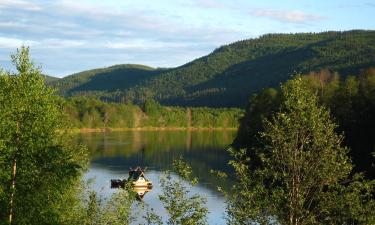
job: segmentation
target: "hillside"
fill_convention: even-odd
[[[124,94],[118,94],[119,90],[127,90],[141,83],[145,80],[159,74],[165,70],[161,69],[154,69],[154,68],[142,65],[130,64],[124,64],[122,65],[117,65],[109,67],[83,71],[52,82],[50,84],[59,90],[61,94],[66,96],[79,95],[96,95],[101,97],[105,96],[118,97]],[[113,99],[117,101],[119,99]]]
[[[46,84],[49,85],[53,83],[57,82],[59,82],[57,81],[61,79],[56,77],[45,75],[43,74],[45,81]]]
[[[220,47],[210,54],[179,67],[168,69],[154,69],[149,67],[137,65],[121,65],[100,69],[81,72],[56,81],[52,83],[63,95],[90,95],[109,100],[141,102],[148,98],[153,98],[166,105],[211,106],[215,107],[244,106],[250,94],[258,91],[266,87],[276,87],[296,73],[306,73],[326,68],[338,72],[344,76],[351,74],[357,74],[361,69],[375,66],[375,31],[368,31],[354,30],[356,31],[313,33],[285,34],[267,34],[255,39],[244,40]]]

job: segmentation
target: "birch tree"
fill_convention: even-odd
[[[348,149],[342,145],[343,136],[335,133],[336,126],[332,121],[328,110],[318,105],[317,96],[311,92],[305,80],[300,77],[296,77],[282,86],[282,102],[279,111],[269,120],[265,122],[265,131],[260,134],[262,146],[258,149],[251,149],[260,161],[260,166],[250,169],[252,160],[248,158],[245,151],[231,150],[234,160],[230,162],[235,168],[238,181],[232,191],[233,195],[228,200],[228,220],[230,224],[287,224],[291,225],[314,224],[372,224],[374,220],[374,203],[373,198],[374,182],[364,180],[360,173],[350,177],[352,169],[351,159],[347,156]]]
[[[61,205],[64,201],[64,193],[75,182],[81,171],[80,159],[82,151],[63,137],[63,118],[61,106],[58,97],[54,95],[53,90],[45,86],[43,77],[40,68],[35,66],[29,56],[29,48],[21,47],[11,58],[17,72],[5,72],[0,77],[0,185],[2,190],[0,198],[0,221],[6,221],[10,224],[58,224],[62,213]]]

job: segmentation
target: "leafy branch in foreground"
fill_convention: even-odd
[[[85,225],[126,225],[131,224],[131,222],[135,221],[135,215],[132,210],[132,206],[135,201],[135,194],[132,189],[131,185],[128,183],[123,189],[119,189],[116,193],[114,193],[108,201],[104,201],[95,191],[88,191],[88,197],[85,199],[83,207],[80,209],[81,221]],[[86,192],[82,192],[87,194],[87,189]]]
[[[160,183],[162,190],[162,194],[159,195],[159,198],[162,202],[169,215],[168,224],[174,225],[181,224],[185,225],[202,224],[207,224],[207,216],[208,210],[206,206],[207,199],[197,194],[192,195],[190,192],[191,187],[198,183],[198,179],[192,177],[192,171],[189,165],[181,159],[173,161],[174,171],[178,176],[173,175],[171,171],[166,171],[163,177],[160,178]]]

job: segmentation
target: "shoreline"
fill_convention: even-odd
[[[132,131],[186,131],[206,131],[225,130],[229,130],[233,131],[239,129],[236,127],[214,127],[216,128],[210,127],[137,127],[133,128],[76,128],[70,129],[71,132],[76,133],[100,133],[111,132]]]

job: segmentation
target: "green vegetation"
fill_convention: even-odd
[[[278,87],[280,83],[290,79],[290,75],[296,73],[306,73],[326,68],[338,72],[344,76],[359,73],[360,69],[375,66],[375,31],[354,30],[343,32],[305,33],[293,34],[268,34],[257,38],[240,41],[218,48],[210,54],[179,67],[168,69],[157,69],[136,65],[122,65],[101,69],[87,71],[69,76],[51,83],[51,85],[58,88],[64,96],[81,95],[86,95],[112,101],[141,104],[147,99],[153,98],[163,104],[185,106],[236,107],[245,106],[249,95],[257,92],[266,87]]]
[[[51,76],[45,75],[42,74],[42,75],[44,78],[45,84],[48,86],[53,83],[58,81],[60,78],[55,77]]]
[[[77,224],[92,225],[98,224],[103,225],[128,225],[138,221],[141,215],[144,220],[144,224],[163,224],[163,219],[166,219],[167,224],[174,225],[185,224],[183,225],[206,224],[208,210],[205,205],[206,199],[198,194],[192,195],[189,189],[198,183],[197,179],[192,177],[192,168],[181,159],[173,161],[173,171],[165,171],[165,173],[160,179],[162,193],[158,196],[167,212],[168,212],[168,218],[164,218],[156,214],[153,209],[148,206],[144,201],[136,202],[136,195],[130,183],[127,183],[124,188],[115,193],[108,201],[103,200],[96,192],[88,190],[84,188],[84,192],[89,194],[87,198],[83,198],[79,207],[72,208],[72,212],[75,216]],[[133,209],[137,208],[145,211],[145,213]]]
[[[171,165],[174,159],[178,159],[181,155],[193,170],[193,176],[199,177],[200,182],[209,188],[215,190],[218,184],[218,180],[207,172],[213,169],[228,172],[232,171],[231,168],[227,163],[230,159],[229,154],[225,153],[224,149],[231,144],[236,134],[236,130],[183,130],[149,131],[135,131],[113,132],[100,133],[96,132],[88,133],[80,133],[77,137],[77,141],[85,146],[89,149],[90,159],[98,166],[102,168],[117,168],[116,170],[128,171],[128,165],[152,166],[161,170],[172,170]],[[220,182],[220,186],[226,189],[232,185],[231,180]]]
[[[233,160],[229,163],[234,167],[236,182],[227,194],[228,224],[374,224],[375,203],[374,199],[375,181],[364,179],[373,176],[372,158],[375,145],[375,69],[359,70],[374,64],[374,31],[351,31],[347,32],[329,32],[317,34],[267,35],[257,39],[242,41],[217,49],[212,54],[175,69],[156,69],[135,65],[123,65],[91,71],[58,80],[44,79],[39,68],[35,68],[28,55],[28,48],[23,47],[11,58],[18,72],[0,74],[0,224],[129,224],[133,221],[132,208],[134,196],[129,186],[115,195],[105,205],[94,192],[88,193],[80,183],[81,175],[86,165],[86,153],[83,148],[74,144],[73,138],[67,136],[65,118],[74,128],[235,128],[243,111],[233,108],[188,108],[163,106],[158,103],[185,105],[241,105],[248,94],[267,86],[277,86],[279,82],[288,80],[288,75],[294,70],[305,72],[314,71],[327,67],[344,75],[346,79],[341,81],[338,74],[326,69],[302,77],[298,76],[282,85],[281,90],[267,89],[252,97],[240,125],[240,130],[234,145],[241,150],[231,149]],[[174,161],[174,173],[167,171],[160,181],[162,193],[159,197],[169,216],[167,224],[207,224],[206,198],[191,194],[190,189],[197,183],[190,166],[181,160]],[[46,83],[59,88],[64,95],[85,95],[122,103],[110,103],[83,96],[63,99],[55,95],[52,89],[45,87]],[[163,219],[145,206],[147,212],[144,218],[149,224],[161,224]],[[155,160],[170,157],[167,153],[154,158],[144,146],[142,152]],[[192,133],[184,133],[190,136],[184,144],[191,147]],[[339,123],[336,127],[330,115]],[[170,146],[163,146],[164,151],[169,151]],[[200,152],[197,157],[203,158],[205,154]],[[163,135],[149,137],[162,139]],[[356,166],[354,172],[350,157]],[[357,77],[347,75],[358,72]],[[356,173],[364,170],[366,174]]]
[[[74,187],[77,182],[79,183],[80,175],[86,163],[83,149],[73,143],[72,139],[67,138],[64,131],[65,127],[59,98],[53,95],[53,91],[45,86],[43,78],[40,74],[40,69],[35,67],[28,55],[30,49],[23,47],[11,57],[18,73],[4,73],[0,75],[0,210],[0,224],[63,224],[71,215],[70,209],[76,202],[72,195],[74,195]]]
[[[134,213],[132,207],[135,198],[130,186],[114,195],[105,205],[95,192],[89,192],[80,184],[81,174],[86,164],[84,149],[74,144],[73,139],[67,137],[65,131],[67,127],[63,119],[70,119],[62,114],[66,111],[67,103],[54,95],[52,89],[46,87],[45,82],[39,68],[35,68],[29,57],[29,48],[22,47],[12,58],[18,72],[17,74],[4,73],[0,77],[0,140],[0,205],[2,209],[0,214],[1,224],[130,224],[134,219]],[[207,209],[204,205],[206,200],[197,195],[189,196],[189,188],[182,179],[189,180],[191,173],[191,166],[181,161],[176,161],[174,165],[176,173],[182,175],[176,182],[167,178],[173,175],[167,171],[165,177],[161,179],[162,187],[164,191],[160,197],[170,215],[169,224],[206,224]],[[151,116],[159,116],[165,109],[155,102],[151,101],[145,104],[144,108]],[[146,221],[161,224],[161,219],[150,210],[145,217]],[[198,182],[194,178],[190,185],[194,185]],[[101,103],[105,106],[109,106],[104,103],[94,100],[95,104]],[[104,115],[111,109],[102,111]],[[174,210],[177,205],[179,210]]]
[[[259,145],[247,150],[252,152],[253,157],[249,158],[244,150],[230,150],[235,159],[230,162],[236,171],[237,184],[232,189],[228,199],[228,224],[288,224],[292,225],[305,224],[373,224],[375,220],[375,202],[373,198],[375,187],[375,181],[367,181],[359,174],[351,175],[352,165],[347,155],[348,149],[342,146],[343,137],[335,133],[336,125],[331,121],[329,113],[324,107],[318,105],[318,97],[311,91],[308,80],[297,77],[282,86],[280,93],[280,107],[269,119],[263,120],[264,131],[259,133]]]
[[[77,224],[90,225],[128,225],[135,221],[134,215],[132,213],[132,205],[135,201],[135,193],[133,193],[132,188],[129,184],[123,189],[118,191],[117,193],[113,194],[109,200],[105,202],[96,192],[92,191],[85,190],[85,194],[87,191],[89,194],[88,198],[82,200],[80,207],[73,208],[74,213],[76,217]]]
[[[60,93],[66,96],[77,95],[87,95],[95,97],[99,97],[103,100],[109,99],[118,102],[127,103],[136,98],[143,102],[147,99],[147,95],[139,96],[138,92],[129,92],[127,96],[124,96],[121,90],[128,89],[137,85],[165,71],[164,69],[156,69],[142,65],[128,64],[117,65],[106,68],[94,69],[74,74],[64,78],[46,83],[60,90]]]
[[[170,171],[166,171],[164,176],[160,180],[160,184],[163,191],[159,198],[163,204],[169,215],[169,218],[166,224],[175,225],[183,224],[186,225],[202,225],[207,224],[207,216],[208,210],[206,206],[207,199],[197,194],[192,195],[190,192],[191,187],[198,183],[198,179],[192,177],[192,170],[190,166],[181,159],[173,161],[174,172],[179,176],[174,179]]]
[[[317,93],[319,98],[319,103],[325,106],[329,109],[332,116],[336,121],[338,125],[336,132],[345,134],[344,142],[350,149],[349,154],[353,160],[355,167],[355,171],[361,171],[366,172],[366,176],[373,177],[375,173],[374,169],[372,152],[374,152],[375,142],[374,138],[375,132],[375,94],[375,69],[371,68],[361,72],[358,76],[348,76],[345,80],[340,80],[340,76],[327,70],[311,73],[303,78],[308,81],[308,87],[313,93]],[[282,100],[282,95],[277,89],[266,89],[251,98],[250,103],[246,109],[245,115],[241,120],[238,135],[234,144],[237,148],[246,148],[251,149],[260,145],[259,139],[260,139],[259,133],[265,130],[264,119],[270,119],[273,114],[278,110]],[[254,157],[253,152],[249,151],[249,156]]]
[[[98,100],[82,97],[67,99],[65,106],[65,111],[68,115],[72,125],[77,128],[145,128],[149,127],[168,128],[234,128],[238,127],[238,119],[244,114],[242,110],[234,108],[222,108],[218,109],[210,108],[194,108],[168,107],[162,106],[157,102],[153,100],[146,100],[142,107],[130,104],[107,103]]]

